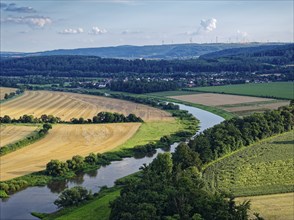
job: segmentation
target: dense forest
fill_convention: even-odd
[[[168,153],[158,155],[156,159],[148,166],[141,167],[142,173],[142,177],[126,183],[121,192],[121,196],[111,203],[111,211],[110,220],[127,220],[148,219],[161,220],[159,219],[174,220],[193,220],[214,219],[225,220],[248,219],[247,211],[250,205],[248,202],[238,205],[231,199],[226,199],[224,194],[214,194],[206,190],[204,182],[201,179],[197,169],[188,166],[193,164],[195,155],[186,144],[181,144],[172,156]]]
[[[177,83],[172,81],[157,81],[137,80],[130,80],[126,81],[120,80],[115,80],[117,81],[112,81],[110,85],[110,89],[114,91],[119,91],[142,94],[140,93],[158,92],[163,91],[176,90],[178,87]]]
[[[242,118],[234,118],[223,122],[205,131],[189,142],[189,146],[193,151],[197,152],[202,163],[208,163],[224,155],[234,151],[244,146],[247,146],[259,140],[293,129],[294,123],[294,105],[287,107],[281,107],[279,110],[267,111],[263,113],[258,113]]]
[[[213,59],[202,58],[198,59],[178,60],[143,60],[145,59],[130,60],[103,58],[92,56],[53,56],[31,57],[8,59],[4,59],[0,61],[1,67],[1,72],[2,76],[15,76],[38,75],[47,76],[70,77],[103,77],[118,76],[124,73],[130,73],[164,75],[168,74],[192,72],[192,73],[209,72],[221,72],[225,71],[240,72],[267,71],[273,70],[278,71],[289,72],[290,70],[279,65],[292,63],[293,59],[293,44],[287,45],[277,46],[273,49],[265,52],[255,52],[253,58],[245,54],[236,56],[226,56]],[[264,62],[260,62],[261,57]],[[272,63],[277,65],[278,66],[271,65]],[[258,55],[259,59],[255,59]],[[271,59],[272,55],[275,58]]]

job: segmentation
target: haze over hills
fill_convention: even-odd
[[[38,52],[30,53],[8,52],[1,52],[1,58],[15,57],[38,56],[65,55],[98,56],[104,58],[111,58],[134,59],[138,59],[142,58],[147,59],[180,59],[195,58],[205,54],[216,52],[223,50],[235,48],[244,48],[256,46],[275,45],[282,45],[278,43],[232,43],[228,44],[222,43],[202,44],[198,44],[182,44],[160,45],[133,46],[128,45],[112,47],[83,48],[71,49],[61,49],[49,51]]]

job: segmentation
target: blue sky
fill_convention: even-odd
[[[164,0],[160,1],[142,0],[108,0],[102,1],[94,0],[90,1],[86,0],[19,0],[9,1],[1,0],[1,51],[19,51],[23,52],[40,51],[64,48],[98,47],[124,45],[141,45],[183,43],[240,42],[249,42],[253,41],[264,42],[293,42],[293,1],[236,1],[187,1],[179,0],[170,1]]]

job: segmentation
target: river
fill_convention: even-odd
[[[52,203],[58,198],[59,193],[68,187],[70,188],[77,185],[85,187],[94,193],[99,191],[101,186],[105,186],[110,187],[114,186],[114,182],[118,179],[138,171],[143,164],[149,164],[155,158],[158,153],[163,152],[163,150],[158,149],[155,155],[138,159],[133,157],[131,158],[126,158],[121,161],[117,161],[113,162],[109,165],[88,173],[79,175],[74,179],[51,183],[45,186],[37,187],[29,187],[12,195],[7,199],[1,199],[0,204],[0,220],[11,220],[18,219],[22,220],[33,219],[38,219],[30,214],[31,212],[50,213],[55,211],[59,208]],[[206,111],[193,107],[187,106],[182,104],[178,104],[182,110],[187,110],[200,121],[200,128],[198,133],[225,120],[221,117]],[[178,144],[174,143],[171,147],[170,151],[173,152]]]

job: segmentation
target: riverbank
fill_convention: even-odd
[[[157,134],[155,133],[156,137],[153,135],[151,140],[151,136],[146,134],[146,129],[143,128],[143,133],[138,135],[133,138],[139,143],[139,146],[135,145],[135,141],[131,140],[127,142],[113,151],[101,154],[101,158],[103,158],[102,164],[98,160],[96,164],[86,164],[82,169],[78,170],[69,170],[65,175],[57,177],[53,177],[46,175],[46,171],[41,171],[6,181],[0,181],[0,194],[1,198],[7,198],[9,194],[12,194],[25,188],[31,186],[36,186],[45,185],[52,181],[61,179],[72,178],[76,176],[75,172],[84,172],[99,169],[101,165],[109,164],[113,161],[118,161],[124,158],[137,156],[142,157],[155,152],[155,149],[162,148],[167,148],[170,144],[175,142],[182,141],[191,136],[197,131],[198,127],[198,121],[190,115],[188,113],[182,112],[179,110],[172,110],[171,113],[174,114],[178,113],[180,115],[177,119],[178,130],[176,132],[173,128],[172,130],[165,128],[165,132],[161,133]],[[140,140],[144,142],[137,141],[141,137],[146,138],[150,138],[148,139]],[[147,131],[150,131],[149,127],[147,125]],[[164,136],[157,137],[158,135],[162,135],[164,133]],[[140,145],[142,143],[146,144]],[[152,140],[152,143],[149,141]]]

